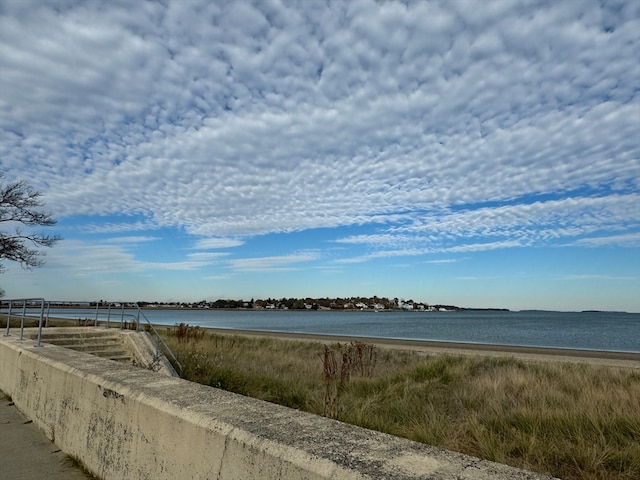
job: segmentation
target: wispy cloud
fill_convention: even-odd
[[[217,238],[203,238],[197,240],[194,246],[195,249],[215,249],[230,248],[240,246],[244,244],[244,241],[238,239],[228,238]]]
[[[153,230],[159,227],[152,222],[146,221],[138,221],[131,223],[90,223],[82,225],[80,229],[84,232],[94,234],[101,234],[106,233],[108,234],[139,231]]]
[[[104,275],[109,274],[125,275],[131,273],[143,273],[148,271],[169,270],[182,270],[186,271],[199,269],[217,262],[220,258],[225,257],[224,253],[190,253],[184,261],[170,262],[152,262],[138,260],[135,255],[128,250],[128,244],[137,242],[121,242],[91,243],[75,240],[66,240],[48,253],[45,268],[49,270],[60,270],[71,271],[78,275],[84,276],[94,274]]]
[[[410,257],[417,256],[429,253],[433,253],[433,251],[431,250],[415,248],[404,248],[406,249],[378,250],[364,255],[342,258],[335,261],[339,264],[361,263],[376,259],[400,257]]]
[[[162,237],[145,236],[126,236],[122,237],[115,237],[105,240],[109,243],[136,244],[155,241],[162,239],[160,238]]]
[[[487,242],[477,243],[458,245],[458,246],[446,248],[445,251],[452,252],[471,252],[492,250],[519,247],[523,246],[522,242],[515,240],[505,240],[507,241]]]
[[[456,259],[450,258],[448,259],[439,259],[429,260],[425,261],[425,263],[430,264],[440,264],[457,263],[461,261],[461,259]]]
[[[284,271],[292,270],[298,268],[298,265],[313,261],[319,258],[318,252],[302,252],[290,255],[250,258],[230,260],[230,267],[235,271],[269,272]]]
[[[372,234],[368,235],[354,235],[335,239],[336,243],[353,244],[360,244],[384,246],[413,243],[424,241],[420,238],[421,237],[395,234]]]
[[[640,232],[636,232],[624,234],[594,237],[575,240],[575,245],[586,246],[613,246],[636,247],[640,247]]]
[[[210,265],[210,261],[202,261],[192,260],[194,261],[170,262],[149,262],[141,264],[141,268],[145,270],[158,270],[181,271],[190,271],[199,269],[208,265]]]
[[[640,205],[640,195],[632,193],[625,195],[614,195],[606,197],[581,197],[494,206],[443,211],[437,215],[431,214],[417,215],[412,223],[380,228],[381,233],[351,236],[339,238],[335,241],[342,244],[363,245],[375,251],[372,256],[386,255],[379,250],[390,249],[394,252],[401,246],[410,252],[416,253],[459,252],[530,246],[564,245],[570,243],[581,246],[614,245],[630,247],[640,244],[640,233],[636,232],[594,237],[592,235],[617,229],[625,230],[632,226],[640,225],[640,211],[633,205]]]
[[[228,257],[230,253],[218,252],[194,252],[196,253],[191,253],[187,255],[188,258],[195,261],[215,261],[222,258]]]

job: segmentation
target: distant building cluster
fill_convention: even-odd
[[[141,307],[148,308],[177,308],[200,309],[235,309],[278,310],[341,310],[364,311],[387,311],[392,310],[415,311],[441,311],[460,310],[459,307],[447,305],[430,305],[426,303],[395,298],[375,297],[325,298],[310,298],[252,299],[248,301],[243,300],[223,299],[212,301],[204,301],[190,303],[138,302]]]

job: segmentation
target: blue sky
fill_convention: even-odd
[[[383,296],[475,307],[626,310],[640,312],[640,3],[636,1],[586,2],[573,1],[295,2],[282,1],[46,2],[20,0],[0,4],[0,167],[7,181],[26,179],[45,196],[46,207],[59,221],[53,230],[65,238],[46,253],[46,265],[28,272],[8,263],[0,282],[8,297],[41,296],[51,299],[194,301],[227,298]]]

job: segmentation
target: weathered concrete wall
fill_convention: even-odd
[[[543,477],[501,465],[461,455],[226,392],[55,346],[34,347],[32,341],[18,342],[16,337],[0,337],[0,389],[10,395],[18,408],[44,431],[63,451],[80,459],[88,469],[105,479],[303,479],[505,479],[534,479]]]
[[[173,367],[163,354],[159,358],[155,358],[155,346],[149,333],[123,330],[119,332],[126,339],[125,346],[135,358],[136,366],[154,371],[169,376],[179,376]]]

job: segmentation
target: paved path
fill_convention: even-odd
[[[19,411],[4,393],[0,391],[0,480],[86,480],[92,478],[73,465],[69,458],[54,444],[32,423],[23,415]]]

